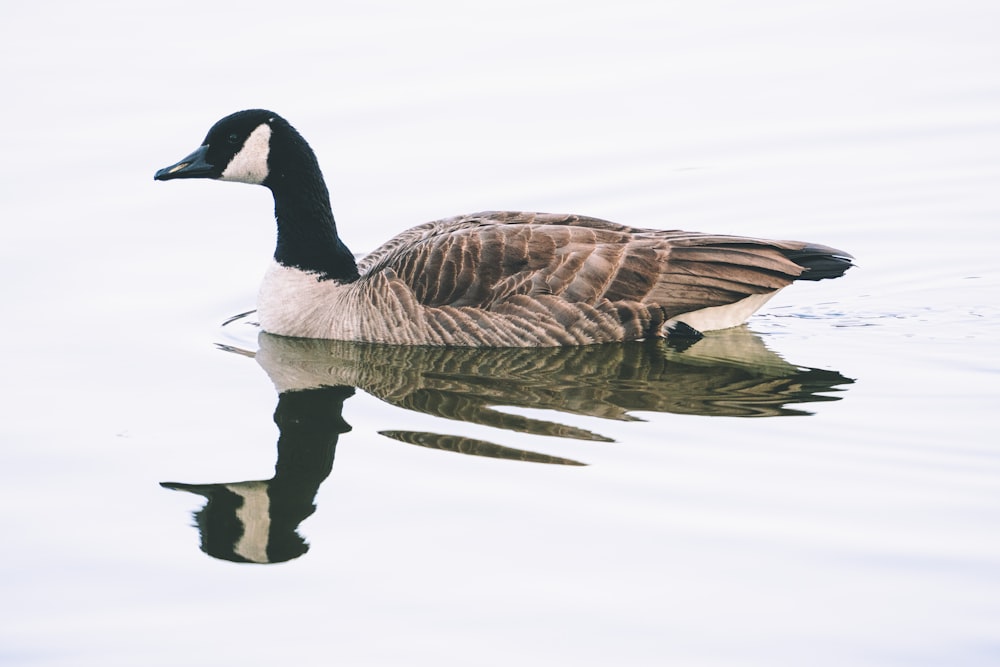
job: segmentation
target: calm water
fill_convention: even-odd
[[[1000,663],[1000,449],[994,417],[1000,404],[1000,231],[1000,53],[995,2],[883,2],[692,7],[689,3],[387,3],[249,3],[217,8],[183,2],[147,9],[107,2],[8,8],[0,27],[4,89],[2,282],[4,363],[0,503],[2,597],[0,665],[210,665],[995,665]],[[274,238],[267,191],[212,183],[153,183],[152,172],[193,150],[217,117],[250,106],[270,106],[296,124],[320,154],[345,242],[361,253],[413,223],[486,208],[579,212],[637,225],[812,240],[847,249],[860,265],[841,280],[791,287],[743,329],[716,334],[684,350],[656,342],[546,351],[406,350],[259,336],[249,317],[221,326],[226,317],[248,310]]]

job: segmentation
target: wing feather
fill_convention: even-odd
[[[740,300],[746,296],[778,290],[815,269],[814,279],[838,275],[850,267],[850,255],[830,248],[810,244],[668,230],[639,229],[584,216],[535,213],[487,212],[427,223],[400,234],[359,262],[363,281],[386,271],[411,292],[414,302],[428,308],[473,306],[487,310],[500,307],[531,320],[521,305],[512,305],[517,296],[560,297],[545,301],[557,323],[563,324],[580,317],[581,309],[568,304],[586,305],[592,309],[606,303],[634,314],[656,307],[667,317]]]

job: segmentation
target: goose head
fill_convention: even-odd
[[[161,181],[200,178],[256,184],[269,188],[274,196],[278,235],[274,259],[280,264],[316,274],[319,278],[352,281],[358,277],[355,260],[338,236],[327,189],[316,156],[306,141],[290,123],[276,113],[261,108],[235,112],[214,124],[199,147],[185,158],[156,172],[153,179]]]
[[[272,144],[298,149],[298,159],[309,161],[312,152],[291,125],[275,113],[260,108],[234,113],[220,120],[210,129],[201,145],[189,155],[179,161],[156,172],[153,179],[163,181],[176,179],[203,178],[271,186],[281,174],[281,151],[272,150]]]

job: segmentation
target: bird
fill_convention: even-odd
[[[825,245],[696,232],[633,227],[583,215],[508,211],[490,211],[456,216],[413,226],[358,260],[341,240],[318,159],[302,135],[284,118],[264,108],[234,112],[215,123],[194,153],[154,173],[155,181],[200,178],[263,185],[273,194],[277,233],[275,252],[260,286],[256,312],[262,331],[281,336],[404,345],[480,347],[547,347],[628,341],[659,337],[696,340],[708,331],[740,326],[777,292],[795,281],[838,278],[854,265],[852,255]]]

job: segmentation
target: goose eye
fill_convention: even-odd
[[[229,144],[237,144],[239,140],[239,136],[235,133],[231,133],[227,138]]]

